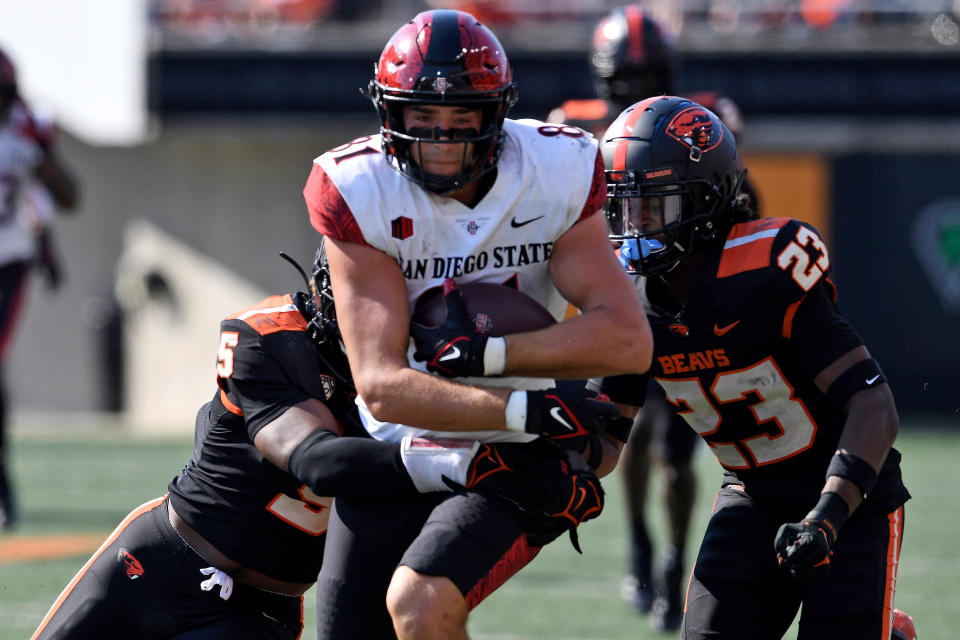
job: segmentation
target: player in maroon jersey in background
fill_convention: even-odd
[[[28,272],[32,265],[37,266],[51,288],[55,288],[60,282],[60,269],[49,226],[56,207],[66,210],[74,208],[77,202],[77,187],[55,152],[55,129],[50,121],[37,116],[19,96],[15,66],[10,58],[0,48],[0,529],[12,527],[19,517],[9,472],[6,467],[5,433],[8,410],[2,376],[6,373],[2,367],[18,320],[22,311]]]
[[[740,189],[744,173],[734,137],[714,113],[685,98],[656,95],[627,108],[608,129],[601,145],[608,177],[607,217],[611,236],[628,268],[644,278],[647,313],[654,335],[654,361],[649,372],[676,412],[704,439],[725,472],[686,592],[681,635],[685,640],[730,640],[783,637],[799,610],[799,638],[888,638],[895,618],[893,606],[908,491],[901,480],[900,454],[893,446],[899,422],[891,390],[858,334],[839,312],[827,247],[814,227],[792,218],[755,219]],[[615,401],[639,407],[647,393],[647,375],[606,379],[598,387]]]
[[[621,596],[640,613],[651,613],[650,625],[659,632],[678,628],[682,614],[681,586],[684,575],[684,554],[697,481],[691,459],[698,439],[666,402],[658,388],[652,384],[648,400],[636,421],[620,462],[626,498],[630,543],[628,572],[621,583]],[[623,109],[646,97],[676,93],[678,59],[670,34],[639,4],[630,4],[615,9],[599,21],[594,29],[589,56],[589,65],[594,77],[596,98],[567,100],[548,115],[547,121],[573,125],[588,131],[602,141],[604,132]],[[664,474],[662,499],[666,509],[668,529],[659,567],[654,571],[654,551],[645,513],[651,466],[655,461]],[[687,96],[717,114],[737,137],[742,133],[743,121],[738,105],[730,98],[711,91],[703,91]],[[742,188],[751,198],[753,211],[758,212],[759,203],[752,188],[746,180]]]

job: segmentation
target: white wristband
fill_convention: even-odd
[[[527,409],[527,391],[516,390],[512,392],[508,398],[505,411],[505,421],[507,429],[513,431],[525,432]]]
[[[431,439],[409,436],[405,436],[401,443],[401,456],[403,463],[415,486],[420,493],[441,492],[449,492],[453,490],[442,480],[445,477],[460,485],[465,485],[469,468],[480,445],[479,441],[446,439]]]
[[[490,337],[487,341],[483,355],[484,373],[485,376],[493,376],[500,375],[505,371],[506,361],[506,350],[505,339],[501,337]]]

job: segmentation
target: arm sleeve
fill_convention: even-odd
[[[400,445],[362,437],[339,437],[327,430],[320,429],[307,436],[291,454],[288,465],[291,474],[306,485],[317,495],[345,496],[355,499],[379,499],[418,493],[403,464],[400,453]]]

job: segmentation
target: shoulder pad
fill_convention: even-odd
[[[804,292],[808,291],[830,271],[830,263],[826,244],[816,229],[811,224],[788,218],[767,218],[736,224],[732,227],[726,239],[717,271],[717,278],[728,277],[754,270],[770,269],[793,281]]]
[[[262,336],[279,331],[304,331],[307,326],[307,322],[303,315],[294,303],[289,294],[268,297],[256,305],[230,316],[227,320],[238,320],[249,326]]]

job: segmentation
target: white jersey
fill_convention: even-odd
[[[34,134],[33,120],[27,108],[21,102],[15,102],[11,107],[7,117],[0,124],[0,266],[31,258],[35,253],[34,230],[48,222],[52,212],[50,201],[43,189],[32,177],[32,173],[42,160],[43,152]]]
[[[478,282],[509,284],[537,300],[560,322],[568,306],[549,276],[548,265],[554,242],[579,220],[596,212],[605,198],[605,182],[595,139],[578,129],[547,124],[534,120],[504,121],[504,141],[495,182],[479,203],[471,208],[454,199],[433,195],[388,165],[381,152],[379,135],[363,138],[319,156],[304,192],[315,228],[328,235],[369,244],[396,259],[405,276],[410,310],[423,294],[440,286],[450,276],[459,283]],[[375,438],[398,442],[405,434],[478,439],[488,441],[533,439],[529,434],[501,431],[439,432],[375,420],[359,396],[357,402],[366,428]],[[554,386],[552,378],[458,378],[466,384],[536,389]],[[425,364],[412,360],[412,341],[408,354],[411,367],[425,371]],[[330,190],[338,192],[342,202],[335,203]]]

